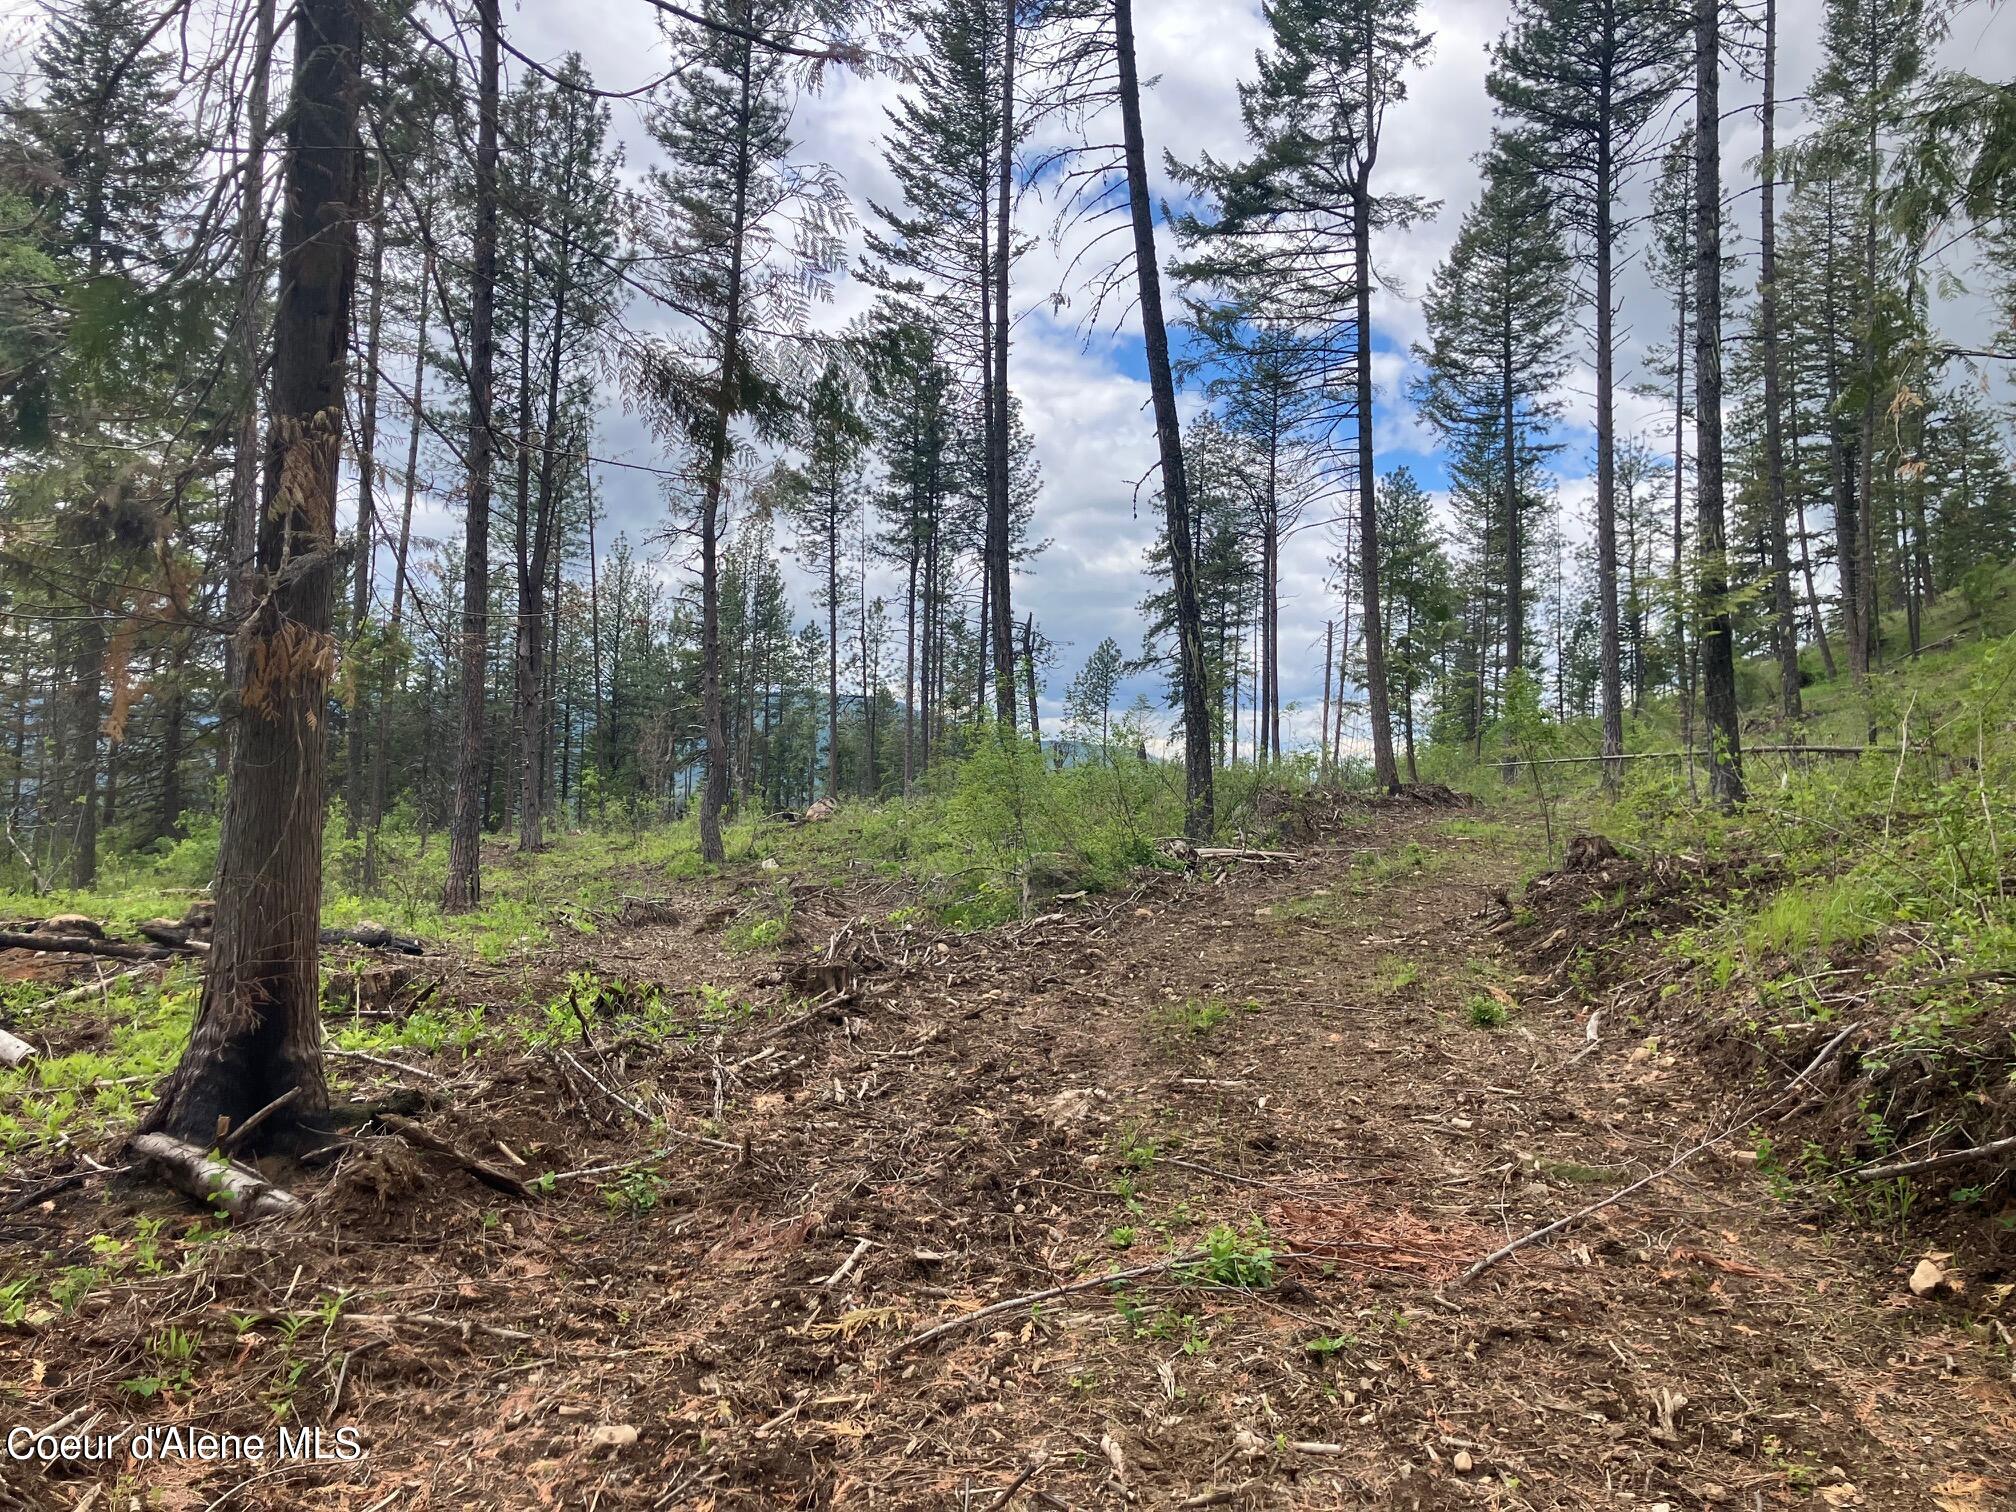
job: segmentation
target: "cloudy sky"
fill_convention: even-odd
[[[1061,653],[1043,700],[1053,715],[1068,677],[1103,636],[1112,635],[1131,655],[1140,645],[1135,608],[1144,590],[1143,556],[1152,525],[1135,507],[1133,484],[1151,469],[1155,445],[1136,330],[1084,331],[1075,309],[1053,310],[1068,252],[1049,243],[1053,207],[1033,202],[1023,212],[1027,231],[1046,238],[1020,267],[1011,382],[1024,403],[1046,479],[1036,529],[1055,543],[1016,584],[1017,613],[1030,608]],[[1494,118],[1485,89],[1486,49],[1507,23],[1505,0],[1432,0],[1422,14],[1435,39],[1432,61],[1409,82],[1409,99],[1390,116],[1382,155],[1383,190],[1440,200],[1439,215],[1376,246],[1383,284],[1376,302],[1379,471],[1405,463],[1433,490],[1445,479],[1431,436],[1408,406],[1409,347],[1424,334],[1418,299],[1478,187],[1474,158],[1486,147]],[[1137,5],[1142,77],[1157,80],[1144,106],[1151,157],[1241,154],[1235,87],[1266,40],[1258,5],[1244,0],[1143,0]],[[664,70],[666,54],[649,8],[638,0],[525,0],[505,13],[516,46],[546,60],[577,49],[603,88],[630,89]],[[824,161],[844,175],[858,207],[896,194],[881,159],[885,109],[896,84],[841,74],[796,102],[798,157]],[[1283,696],[1303,706],[1296,726],[1313,734],[1321,693],[1323,624],[1337,609],[1325,588],[1326,561],[1337,545],[1319,528],[1293,539],[1284,571]],[[1663,336],[1671,314],[1643,277],[1633,240],[1621,284],[1619,430],[1670,447],[1670,424],[1660,404],[1628,395],[1642,348]],[[1744,257],[1755,250],[1756,86],[1725,73],[1725,174]],[[1782,0],[1781,141],[1800,132],[1798,98],[1820,60],[1822,0]],[[1568,377],[1566,443],[1556,462],[1569,531],[1584,534],[1588,505],[1590,373],[1584,365]],[[1944,53],[1992,77],[2016,72],[2016,15],[1977,6],[1963,15]],[[641,541],[663,526],[668,504],[649,475],[606,470],[601,481],[617,529]],[[649,464],[669,460],[642,424],[612,401],[603,414],[598,453]],[[636,107],[617,102],[615,124],[635,173],[655,154]],[[867,289],[842,277],[818,323],[841,324],[871,302]],[[1943,307],[1943,322],[1979,345],[1983,309],[1964,297]]]

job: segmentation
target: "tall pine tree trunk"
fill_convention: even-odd
[[[370,219],[372,228],[371,291],[366,324],[364,369],[356,451],[357,500],[350,621],[347,628],[353,644],[357,644],[365,625],[375,573],[375,507],[378,377],[384,307],[384,177],[388,169],[380,160]],[[363,821],[368,779],[365,757],[365,685],[353,683],[355,701],[346,717],[346,752],[344,776],[346,838],[357,839]]]
[[[1365,648],[1366,689],[1375,785],[1397,793],[1399,780],[1393,745],[1385,660],[1373,424],[1374,393],[1371,337],[1370,176],[1372,163],[1369,155],[1353,197],[1353,232],[1356,286],[1356,365],[1357,451],[1361,617]]]
[[[732,238],[725,301],[720,370],[701,506],[702,626],[701,710],[704,736],[704,779],[698,818],[703,860],[717,864],[726,859],[720,824],[728,800],[729,762],[722,704],[719,559],[722,503],[730,441],[730,419],[739,407],[743,305],[743,277],[750,180],[753,172],[750,140],[752,95],[753,43],[746,35],[739,50],[735,192],[727,235]]]
[[[1503,434],[1502,479],[1505,540],[1506,618],[1507,664],[1516,669],[1525,666],[1523,570],[1523,534],[1519,499],[1515,385],[1517,379],[1513,349],[1512,310],[1509,298],[1503,308],[1500,336],[1501,427]]]
[[[536,492],[532,494],[529,553],[521,552],[519,620],[515,664],[519,736],[520,851],[544,849],[543,820],[547,721],[543,714],[546,677],[545,646],[555,607],[547,601],[549,566],[557,507],[560,410],[568,293],[568,240],[563,231],[554,261],[556,284],[547,349]]]
[[[1780,670],[1780,710],[1786,721],[1795,726],[1802,717],[1799,660],[1799,632],[1792,585],[1781,395],[1781,356],[1776,262],[1775,181],[1777,0],[1766,0],[1764,14],[1759,296],[1762,351],[1767,517],[1772,562],[1775,638]]]
[[[328,1105],[320,1058],[319,934],[327,748],[320,729],[336,653],[331,624],[337,562],[335,507],[355,252],[360,28],[352,0],[298,0],[279,296],[274,329],[272,401],[258,542],[259,608],[243,631],[242,711],[220,839],[215,925],[198,1015],[184,1056],[141,1127],[209,1145],[224,1118],[236,1124],[290,1091],[296,1101],[266,1126],[266,1139],[319,1113]]]
[[[400,524],[395,550],[393,585],[387,627],[395,642],[402,626],[421,434],[424,426],[423,393],[426,373],[429,296],[434,267],[429,214],[423,210],[419,233],[424,247],[416,320],[416,345]],[[367,892],[377,886],[379,834],[388,798],[390,706],[404,679],[387,675],[377,688],[375,722],[372,740],[369,808],[361,884]]]
[[[1694,196],[1697,536],[1703,618],[1698,640],[1702,663],[1704,709],[1709,740],[1710,797],[1726,812],[1742,801],[1744,791],[1734,656],[1734,623],[1729,601],[1723,463],[1721,316],[1721,193],[1719,128],[1720,0],[1695,0],[1696,110]]]
[[[1145,351],[1156,422],[1167,540],[1175,606],[1186,765],[1186,834],[1193,840],[1208,839],[1215,830],[1209,682],[1191,543],[1191,510],[1163,309],[1142,123],[1131,0],[1113,0],[1119,103]]]
[[[254,59],[247,97],[247,145],[243,162],[244,186],[240,204],[238,305],[234,318],[234,344],[242,390],[239,394],[233,469],[224,527],[226,620],[235,627],[249,609],[258,525],[258,494],[260,482],[259,383],[261,355],[259,314],[265,285],[265,266],[262,250],[266,216],[264,200],[265,140],[269,123],[270,75],[276,23],[276,0],[259,0],[254,27]],[[235,691],[240,675],[236,634],[225,640],[225,685]],[[228,750],[220,750],[220,762],[229,763]]]
[[[989,499],[985,552],[991,613],[988,629],[993,649],[996,718],[1006,731],[1012,731],[1015,721],[1014,631],[1011,600],[1010,519],[1011,404],[1008,380],[1010,338],[1009,301],[1013,243],[1012,215],[1015,131],[1015,90],[1018,40],[1017,0],[1002,0],[1004,21],[1003,68],[995,235],[996,249],[992,262],[993,338],[991,382],[993,396]]]
[[[1621,790],[1623,738],[1615,482],[1613,257],[1614,178],[1613,144],[1606,119],[1597,144],[1594,246],[1595,271],[1597,483],[1596,493],[1602,743],[1604,792],[1614,797]]]
[[[470,414],[461,645],[460,724],[450,822],[450,847],[441,909],[450,914],[473,910],[481,901],[480,854],[490,753],[486,736],[486,683],[489,622],[489,538],[494,440],[492,432],[495,292],[497,251],[500,0],[477,0],[481,31],[473,261],[470,315],[468,391]]]

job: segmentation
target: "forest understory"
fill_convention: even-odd
[[[941,932],[896,880],[806,881],[750,861],[702,885],[614,862],[622,901],[506,966],[432,944],[420,958],[355,949],[329,976],[327,1032],[376,1027],[378,1048],[330,1062],[355,1131],[269,1173],[305,1204],[283,1218],[228,1228],[160,1185],[115,1172],[117,1142],[31,1163],[8,1179],[0,1246],[40,1262],[0,1327],[0,1381],[32,1424],[158,1424],[233,1433],[358,1429],[361,1460],[0,1467],[0,1506],[251,1508],[1305,1507],[2000,1508],[2016,1497],[2010,1244],[1985,1227],[1846,1208],[1776,1175],[1769,1150],[1813,1132],[1848,1073],[1825,1041],[1740,1051],[1691,989],[1663,991],[1650,934],[1685,915],[1684,861],[1635,866],[1578,841],[1562,870],[1540,874],[1537,820],[1319,794],[1298,800],[1276,849],[1165,872],[979,932]],[[50,1057],[104,1044],[115,1028],[91,1000],[41,1024]],[[1621,1192],[1619,1200],[1471,1275],[1500,1246]],[[88,973],[77,958],[7,952],[7,974]],[[787,891],[789,923],[748,950],[749,923]]]

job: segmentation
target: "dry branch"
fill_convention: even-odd
[[[948,1319],[912,1335],[897,1344],[895,1352],[899,1353],[982,1320],[1054,1298],[1154,1274],[1166,1273],[1197,1262],[1207,1253],[1200,1249],[1154,1263],[1120,1270],[1009,1298]]]
[[[359,1051],[341,1049],[325,1045],[322,1052],[325,1056],[358,1060],[422,1079],[440,1082],[448,1079],[433,1071]]]
[[[303,1090],[298,1084],[271,1101],[225,1135],[219,1142],[219,1152],[227,1157],[243,1146],[252,1134],[275,1114],[295,1101],[302,1095]]]
[[[413,1121],[395,1114],[381,1112],[375,1116],[375,1121],[411,1144],[447,1157],[479,1180],[496,1189],[527,1200],[533,1195],[530,1189],[514,1175],[471,1154]]]
[[[37,1047],[32,1043],[0,1028],[0,1065],[14,1067],[22,1065],[39,1055]]]
[[[2016,1137],[2008,1137],[1967,1149],[1951,1151],[1918,1160],[1864,1168],[1843,1173],[1846,1178],[1861,1181],[1883,1180],[1968,1164],[2006,1154],[2016,1157]]]

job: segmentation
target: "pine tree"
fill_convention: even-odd
[[[1527,127],[1505,140],[1516,161],[1546,181],[1593,274],[1596,461],[1596,555],[1601,643],[1603,754],[1615,758],[1623,749],[1615,504],[1614,324],[1619,195],[1623,185],[1647,152],[1645,137],[1659,108],[1680,81],[1687,57],[1679,30],[1682,20],[1663,0],[1516,0],[1511,28],[1494,49],[1488,88],[1504,114]],[[1604,762],[1605,790],[1618,791],[1622,762]]]
[[[1029,119],[1016,113],[1018,44],[1022,26],[1018,0],[940,0],[920,18],[924,51],[916,90],[891,107],[884,160],[903,193],[901,206],[873,205],[882,229],[869,231],[870,279],[909,300],[918,315],[943,330],[946,360],[958,363],[979,400],[984,508],[981,554],[985,624],[998,720],[1011,729],[1015,720],[1011,586],[1012,401],[1008,384],[1010,275],[1027,242],[1014,233],[1010,213],[1016,177],[1015,158],[1029,131]]]
[[[466,499],[460,661],[460,722],[449,830],[450,849],[441,907],[446,914],[471,911],[481,902],[480,861],[488,730],[486,702],[491,585],[489,555],[495,437],[493,430],[494,315],[497,284],[500,37],[499,0],[479,0],[478,135],[475,167],[468,349],[468,495]]]
[[[1379,509],[1384,541],[1385,600],[1391,611],[1387,664],[1397,693],[1404,758],[1409,781],[1419,782],[1416,754],[1416,717],[1419,700],[1431,680],[1458,607],[1450,566],[1437,534],[1430,499],[1408,468],[1402,466],[1381,478]]]
[[[1423,298],[1430,343],[1415,350],[1426,371],[1417,395],[1425,415],[1460,451],[1498,454],[1508,668],[1525,667],[1527,602],[1521,479],[1535,459],[1551,449],[1544,438],[1559,403],[1552,397],[1564,373],[1569,263],[1546,192],[1503,151],[1495,151],[1484,161],[1485,186]]]
[[[844,575],[853,559],[848,524],[862,502],[862,457],[870,435],[850,396],[858,377],[839,361],[828,361],[819,374],[806,405],[802,443],[806,460],[787,474],[781,491],[789,514],[802,533],[796,552],[823,583],[816,599],[827,616],[827,758],[824,796],[837,799],[841,783],[839,657]]]
[[[514,709],[519,741],[517,788],[521,850],[541,849],[546,733],[541,716],[549,625],[548,583],[558,546],[563,495],[583,477],[573,458],[585,450],[594,390],[582,371],[594,359],[619,286],[616,174],[622,157],[608,148],[609,107],[583,92],[587,77],[577,54],[568,56],[556,71],[555,83],[529,79],[506,105],[503,129],[515,148],[501,189],[518,255],[505,261],[516,269],[503,290],[519,328],[515,533]]]
[[[336,551],[335,508],[350,302],[355,280],[355,218],[360,201],[357,119],[360,25],[352,0],[299,0],[278,305],[275,313],[272,403],[258,549],[261,607],[246,632],[249,645],[243,695],[244,726],[233,749],[228,798],[220,841],[216,917],[198,1015],[182,1060],[141,1125],[208,1148],[224,1120],[236,1126],[285,1095],[294,1099],[261,1135],[266,1140],[327,1110],[321,1056],[319,943],[326,778],[322,722],[328,699]]]
[[[1357,492],[1359,576],[1366,633],[1366,677],[1375,782],[1397,787],[1384,663],[1373,428],[1371,239],[1374,231],[1405,227],[1427,210],[1415,197],[1379,193],[1374,185],[1388,110],[1405,98],[1405,76],[1424,59],[1430,40],[1420,29],[1413,0],[1381,4],[1373,0],[1275,0],[1264,7],[1272,49],[1259,57],[1257,82],[1241,86],[1241,115],[1254,156],[1231,168],[1206,159],[1187,176],[1217,201],[1216,218],[1178,221],[1187,243],[1204,248],[1185,269],[1191,276],[1236,288],[1248,306],[1310,337],[1322,331],[1333,360],[1317,370],[1341,390],[1332,397],[1338,419],[1348,414],[1355,443],[1349,461]]]
[[[1116,94],[1122,122],[1122,169],[1132,236],[1136,284],[1157,434],[1165,545],[1175,627],[1186,764],[1186,835],[1193,840],[1208,839],[1215,826],[1210,730],[1210,703],[1201,614],[1198,605],[1190,494],[1185,475],[1181,426],[1163,307],[1141,112],[1141,97],[1131,0],[1111,0]]]
[[[789,0],[708,0],[705,24],[679,33],[690,60],[649,120],[650,130],[671,164],[651,175],[651,201],[642,231],[655,267],[654,294],[692,326],[691,332],[652,341],[629,377],[666,432],[690,442],[698,456],[697,546],[701,584],[700,692],[704,778],[698,817],[704,857],[722,860],[721,818],[729,796],[729,752],[721,689],[720,565],[724,504],[738,421],[752,422],[760,436],[782,438],[792,415],[774,339],[803,325],[808,299],[824,291],[823,277],[837,265],[848,215],[844,192],[830,173],[791,166],[786,62],[758,40],[789,30],[797,12]]]
[[[40,255],[52,276],[42,303],[49,322],[11,407],[26,454],[4,480],[9,512],[29,546],[11,553],[31,600],[44,604],[55,629],[50,653],[66,664],[69,687],[50,721],[62,755],[51,786],[58,804],[44,816],[67,845],[71,885],[83,889],[97,880],[100,831],[111,823],[126,687],[106,688],[108,664],[130,659],[144,625],[142,597],[184,597],[175,583],[149,580],[182,511],[177,438],[206,424],[207,391],[192,378],[216,340],[223,287],[195,276],[169,276],[183,249],[199,147],[180,111],[172,58],[154,43],[146,17],[113,0],[76,0],[55,11],[33,62],[40,96],[16,115],[20,151],[35,165],[30,199]]]
[[[920,762],[928,753],[932,651],[941,535],[950,491],[955,485],[958,414],[953,374],[941,359],[937,332],[892,304],[877,304],[862,335],[872,429],[882,463],[883,481],[875,502],[884,525],[876,546],[883,560],[895,563],[904,574],[904,739],[901,773],[903,793],[909,794]],[[924,733],[925,749],[919,751],[919,731]]]
[[[1729,600],[1729,575],[1723,474],[1722,221],[1720,134],[1721,0],[1694,0],[1695,101],[1695,169],[1693,181],[1696,411],[1697,538],[1702,606],[1700,641],[1703,672],[1703,703],[1710,743],[1710,797],[1726,812],[1741,803],[1744,793],[1735,667],[1734,616]]]
[[[1910,88],[1922,69],[1925,15],[1921,0],[1828,0],[1824,39],[1827,57],[1809,92],[1823,129],[1808,149],[1809,162],[1822,173],[1839,177],[1852,198],[1853,234],[1860,248],[1854,263],[1854,367],[1839,401],[1853,417],[1852,465],[1837,496],[1837,533],[1841,539],[1839,565],[1849,666],[1859,685],[1865,683],[1878,642],[1876,475],[1878,420],[1898,382],[1893,366],[1909,316],[1897,265],[1903,251],[1887,233],[1882,200],[1888,150],[1910,109]]]
[[[1110,637],[1104,637],[1094,649],[1067,688],[1065,699],[1066,720],[1084,739],[1096,738],[1102,760],[1111,761],[1112,708],[1125,667],[1125,658],[1121,646]]]

